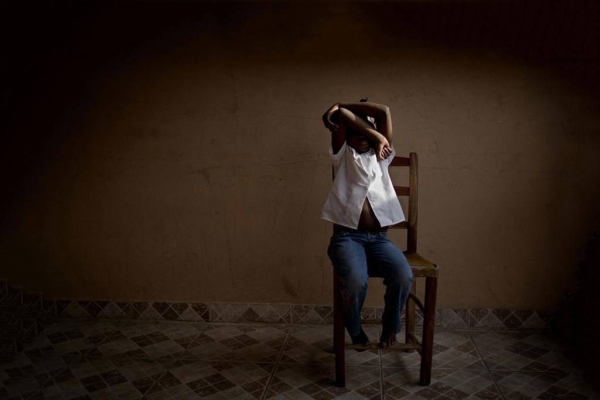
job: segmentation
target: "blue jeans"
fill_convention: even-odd
[[[366,294],[369,276],[384,278],[383,282],[386,287],[384,299],[384,311],[382,317],[383,334],[398,333],[401,329],[401,312],[409,295],[412,283],[415,279],[410,266],[401,250],[387,238],[387,232],[370,232],[344,228],[332,236],[328,250],[328,254],[339,277],[339,285],[344,301],[344,317],[345,325],[351,337],[357,337],[361,331],[361,312]]]

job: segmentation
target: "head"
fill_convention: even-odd
[[[360,154],[367,152],[374,147],[374,143],[369,137],[362,133],[348,127],[346,129],[346,141],[350,147],[351,147],[355,150]],[[368,119],[358,116],[363,119],[368,123],[373,126]]]
[[[348,127],[346,130],[346,141],[350,147],[351,147],[355,150],[360,154],[367,152],[374,147],[373,141],[368,137],[363,134]],[[366,114],[356,113],[354,114],[363,120],[375,129],[376,128],[373,122],[369,118]],[[365,98],[360,100],[360,102],[366,102],[369,98]]]

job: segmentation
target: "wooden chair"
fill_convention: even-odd
[[[404,253],[412,268],[413,273],[416,278],[425,278],[425,290],[424,303],[416,295],[417,279],[413,283],[411,291],[405,307],[405,343],[400,343],[382,350],[411,352],[417,350],[421,356],[420,377],[419,385],[428,386],[431,380],[433,341],[435,318],[437,288],[438,266],[422,257],[417,252],[418,192],[418,159],[416,153],[410,153],[409,157],[395,157],[389,167],[409,167],[409,186],[394,186],[397,196],[408,196],[408,213],[407,220],[392,226],[390,228],[407,230],[407,249]],[[336,360],[336,386],[345,387],[345,349],[378,349],[378,343],[372,343],[367,346],[347,344],[345,342],[345,334],[342,296],[338,286],[339,278],[334,268],[334,349]],[[420,342],[415,333],[416,311],[415,305],[423,312],[423,332]]]

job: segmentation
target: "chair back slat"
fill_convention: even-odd
[[[408,222],[406,221],[402,221],[402,222],[389,226],[390,229],[407,229],[408,227]]]
[[[409,187],[399,186],[394,186],[394,189],[397,196],[409,196],[410,194],[410,189]]]
[[[410,166],[410,157],[407,157],[395,156],[391,163],[390,162],[390,166],[394,167],[397,166],[402,166],[406,167]]]

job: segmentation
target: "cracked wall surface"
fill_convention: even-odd
[[[18,40],[8,43],[2,145],[4,199],[0,237],[1,276],[50,298],[157,301],[331,304],[332,272],[326,253],[332,226],[318,217],[331,183],[328,131],[323,128],[320,115],[334,102],[365,98],[391,106],[396,152],[420,154],[419,252],[440,265],[439,307],[553,310],[563,294],[575,286],[575,268],[589,233],[599,229],[600,121],[596,97],[599,38],[593,20],[599,6],[594,1],[558,2],[431,2],[302,3],[298,2],[194,2],[56,3],[30,13],[16,7],[6,28],[34,18]],[[381,306],[383,292],[380,280],[371,282],[367,305]],[[46,16],[53,15],[61,23],[51,24]]]

